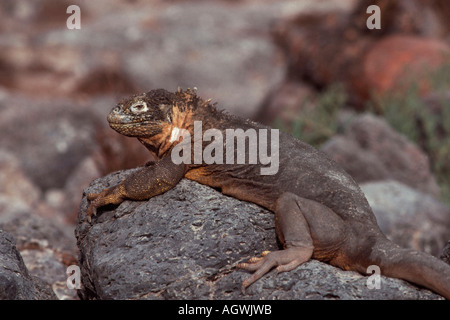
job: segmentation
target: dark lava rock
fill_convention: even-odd
[[[126,201],[117,207],[107,206],[101,209],[90,225],[86,220],[85,212],[88,205],[85,194],[82,201],[75,233],[80,253],[80,265],[82,277],[82,288],[78,291],[82,299],[437,299],[439,296],[401,280],[382,277],[380,289],[370,289],[366,286],[368,278],[354,272],[344,271],[312,259],[291,272],[277,274],[273,271],[249,287],[244,294],[241,290],[241,282],[249,276],[248,272],[234,268],[237,264],[266,250],[278,249],[272,213],[256,205],[225,196],[212,188],[184,179],[173,189],[148,201]],[[94,181],[84,193],[96,192],[118,183],[135,170],[127,170],[114,173]]]
[[[42,280],[36,277],[31,276],[28,271],[19,252],[15,246],[15,242],[12,236],[0,229],[0,300],[44,300],[57,299],[50,286]]]

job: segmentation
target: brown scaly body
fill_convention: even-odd
[[[257,123],[232,116],[219,111],[214,106],[198,97],[195,91],[189,90],[172,93],[162,89],[158,89],[126,99],[118,104],[108,116],[109,125],[121,134],[138,138],[159,160],[141,169],[116,186],[88,196],[90,203],[87,213],[88,221],[96,212],[97,208],[109,204],[119,204],[125,200],[145,200],[171,189],[184,177],[221,190],[224,194],[260,205],[274,212],[277,235],[285,250],[263,253],[262,257],[250,259],[249,263],[241,263],[239,267],[255,273],[243,282],[243,288],[247,287],[274,267],[280,272],[291,270],[311,258],[326,262],[346,270],[354,270],[365,274],[369,265],[378,265],[383,275],[404,279],[428,288],[450,299],[450,266],[432,256],[396,246],[381,233],[371,209],[359,187],[350,176],[318,150],[284,133],[279,134],[279,168],[272,174],[262,175],[260,169],[268,165],[259,160],[255,163],[229,164],[216,162],[176,163],[170,154],[183,143],[192,143],[191,158],[195,158],[195,121],[201,121],[201,135],[209,129],[215,129],[225,135],[228,129],[257,130],[271,129]],[[204,150],[210,142],[201,140],[200,151]],[[185,141],[182,132],[188,132],[193,139]],[[246,159],[250,159],[249,148],[247,144]]]

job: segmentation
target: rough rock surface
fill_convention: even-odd
[[[36,277],[31,276],[27,269],[21,256],[15,245],[14,237],[0,229],[0,300],[43,300],[56,299],[56,297],[49,285],[40,279]]]
[[[396,180],[416,189],[435,196],[439,194],[439,188],[435,178],[431,172],[428,156],[413,143],[390,127],[384,119],[367,113],[353,119],[344,130],[344,134],[334,136],[320,148],[340,165],[359,183],[384,180]]]
[[[20,259],[25,265],[27,270],[27,274],[40,279],[39,281],[44,282],[51,287],[59,299],[77,299],[76,292],[67,288],[66,283],[67,278],[66,269],[69,265],[75,265],[77,253],[73,231],[73,227],[55,219],[45,218],[36,214],[32,208],[17,200],[16,201],[0,195],[0,229],[14,237]]]
[[[109,206],[101,209],[92,224],[86,223],[85,212],[88,204],[86,198],[82,200],[76,231],[77,243],[80,250],[80,265],[82,276],[82,289],[78,292],[82,298],[93,299],[436,299],[440,297],[427,290],[418,288],[402,280],[382,277],[380,289],[369,289],[366,285],[368,278],[354,272],[346,272],[314,260],[308,262],[291,272],[276,275],[273,271],[248,288],[244,295],[241,291],[241,281],[250,274],[235,268],[236,264],[260,253],[264,250],[277,250],[277,244],[272,213],[257,206],[228,197],[206,186],[184,179],[173,189],[160,196],[141,202],[126,201],[117,207]],[[134,170],[117,172],[94,181],[84,193],[95,192],[119,182]]]
[[[413,189],[401,183],[392,180],[388,181],[373,182],[362,184],[361,188],[365,194],[377,218],[377,221],[382,231],[387,235],[389,239],[401,246],[423,251],[433,255],[439,257],[444,247],[449,239],[450,231],[450,209],[442,203],[428,195]]]

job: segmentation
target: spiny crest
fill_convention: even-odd
[[[146,100],[152,105],[156,106],[164,104],[171,105],[169,104],[174,104],[177,99],[176,95],[175,94],[164,89],[156,89],[154,90],[149,91],[151,92],[146,93]]]
[[[181,99],[181,103],[175,104],[182,110],[186,110],[188,107],[194,110],[198,110],[198,108],[207,108],[211,111],[216,112],[216,103],[211,103],[212,99],[204,100],[199,96],[197,94],[197,89],[195,86],[193,89],[189,88],[183,91],[179,86],[175,95]]]
[[[126,110],[134,104],[138,104],[140,101],[144,101],[149,107],[155,107],[163,105],[177,107],[180,112],[191,110],[192,111],[203,111],[223,114],[223,111],[219,111],[215,108],[217,103],[211,103],[211,99],[205,100],[198,96],[196,87],[183,90],[179,87],[176,92],[170,92],[164,89],[155,89],[143,94],[137,94],[122,100],[119,104],[124,106]]]

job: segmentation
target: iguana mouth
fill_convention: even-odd
[[[139,128],[139,129],[143,127],[152,127],[159,126],[163,125],[159,122],[157,121],[149,121],[151,120],[146,121],[142,121],[134,120],[136,121],[126,122],[113,121],[109,122],[109,123],[111,127],[126,127],[133,128],[131,127]]]
[[[123,114],[119,114],[112,112],[110,112],[107,117],[107,121],[111,124],[126,125],[124,124],[135,123],[139,123],[140,119],[136,119],[129,115]]]
[[[144,122],[133,122],[129,123],[119,122],[109,122],[110,127],[119,133],[128,136],[132,137],[151,136],[155,135],[161,132],[160,126],[156,122],[150,121],[146,121]]]

